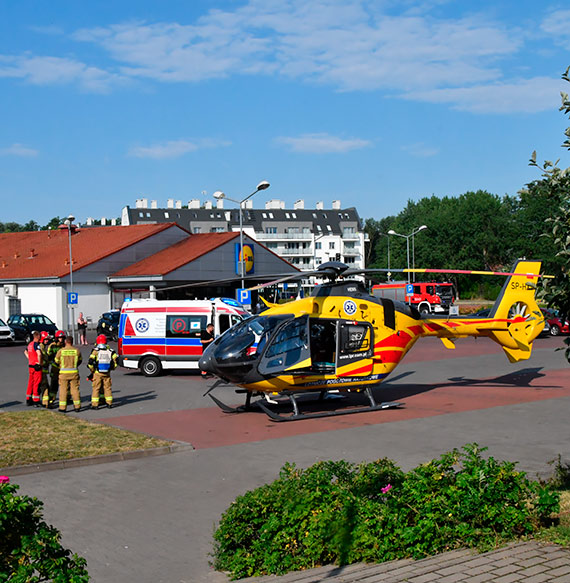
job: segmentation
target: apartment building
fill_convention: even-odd
[[[333,200],[330,208],[325,208],[323,201],[318,203],[314,209],[306,209],[304,200],[297,200],[291,209],[285,208],[285,201],[273,199],[266,202],[264,209],[253,209],[251,200],[246,201],[242,210],[243,232],[301,270],[311,270],[328,261],[337,260],[356,268],[365,268],[365,236],[363,225],[355,207],[342,208],[340,200]],[[224,208],[224,200],[207,201],[203,204],[197,199],[190,200],[184,207],[181,200],[168,199],[166,208],[158,208],[157,201],[141,198],[136,201],[134,208],[127,206],[122,209],[121,221],[123,225],[147,224],[174,222],[194,234],[218,232],[239,231],[240,227],[239,208]]]

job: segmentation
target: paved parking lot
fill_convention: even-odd
[[[373,460],[387,455],[407,470],[449,449],[474,441],[489,448],[489,453],[497,458],[520,461],[519,467],[532,475],[550,471],[549,461],[559,455],[570,461],[567,414],[570,399],[570,375],[562,353],[553,351],[561,339],[547,338],[537,340],[531,361],[510,365],[499,347],[484,339],[459,341],[456,351],[447,350],[435,339],[420,341],[389,381],[378,389],[379,397],[406,401],[404,409],[346,416],[333,419],[277,424],[256,413],[233,416],[222,414],[203,394],[211,384],[193,374],[176,374],[149,380],[134,372],[117,371],[114,377],[116,409],[81,412],[82,417],[172,437],[176,431],[196,449],[160,457],[156,457],[14,477],[23,492],[40,497],[45,503],[46,518],[63,532],[63,543],[86,558],[94,582],[226,582],[225,575],[213,572],[207,564],[212,547],[211,534],[220,515],[238,494],[274,479],[286,460],[304,467],[322,459]],[[0,393],[0,411],[23,410],[27,370],[22,346],[0,348],[0,367],[3,372]],[[87,406],[90,396],[86,367],[82,376],[82,402]],[[237,404],[241,398],[228,390],[223,396],[226,401]]]

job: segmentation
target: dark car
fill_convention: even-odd
[[[54,323],[46,316],[42,314],[15,314],[9,317],[7,324],[13,330],[16,341],[22,341],[29,343],[32,339],[32,335],[33,331],[47,331],[53,336],[58,329],[55,323]]]
[[[120,315],[120,310],[113,310],[102,314],[97,324],[97,335],[104,334],[107,338],[107,340],[112,340],[116,341],[118,338],[118,331]]]

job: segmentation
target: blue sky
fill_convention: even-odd
[[[94,2],[18,0],[0,6],[0,221],[48,221],[52,216],[73,214],[80,219],[119,216],[122,207],[143,196],[165,206],[167,198],[208,200],[217,189],[238,200],[250,194],[260,180],[269,180],[272,188],[254,196],[256,208],[272,197],[285,200],[287,208],[302,197],[309,209],[318,201],[340,200],[343,207],[356,206],[362,218],[396,215],[408,202],[426,196],[454,196],[480,188],[499,195],[516,193],[525,183],[540,177],[527,161],[536,148],[539,160],[561,158],[561,165],[570,165],[567,153],[560,147],[567,121],[558,110],[561,92],[570,89],[559,77],[570,63],[570,10],[566,2],[405,0],[398,1],[336,0],[193,0]]]

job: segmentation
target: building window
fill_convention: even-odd
[[[201,232],[201,227],[194,227],[193,229],[193,233],[196,234],[202,233]]]
[[[268,215],[270,219],[273,219],[274,217],[273,213],[271,212],[269,212]]]
[[[292,218],[296,219],[297,217],[295,212],[292,212],[291,214]]]
[[[346,257],[345,255],[344,259],[344,263],[349,264],[354,264],[355,262],[355,257]]]
[[[169,213],[165,211],[164,213],[164,217],[167,218],[169,218]]]
[[[277,228],[275,227],[266,227],[265,229],[265,233],[270,234],[276,234],[277,232]]]
[[[320,242],[316,242],[315,245],[315,249],[317,250],[321,250],[322,248],[322,243]]]
[[[334,242],[329,242],[329,249],[335,249],[335,242],[333,241]]]
[[[347,235],[354,234],[355,232],[355,227],[344,227],[343,230],[343,235]]]
[[[286,211],[285,216],[288,220],[289,219],[291,218],[289,213],[287,212]]]
[[[139,212],[139,216],[140,218],[144,218],[144,214],[143,212]]]
[[[265,220],[267,217],[267,213],[263,212],[262,211],[262,216]]]
[[[327,224],[326,226],[329,233],[333,231],[332,230],[331,226]]]
[[[317,214],[314,212],[313,211],[312,215],[315,220],[317,218]]]

